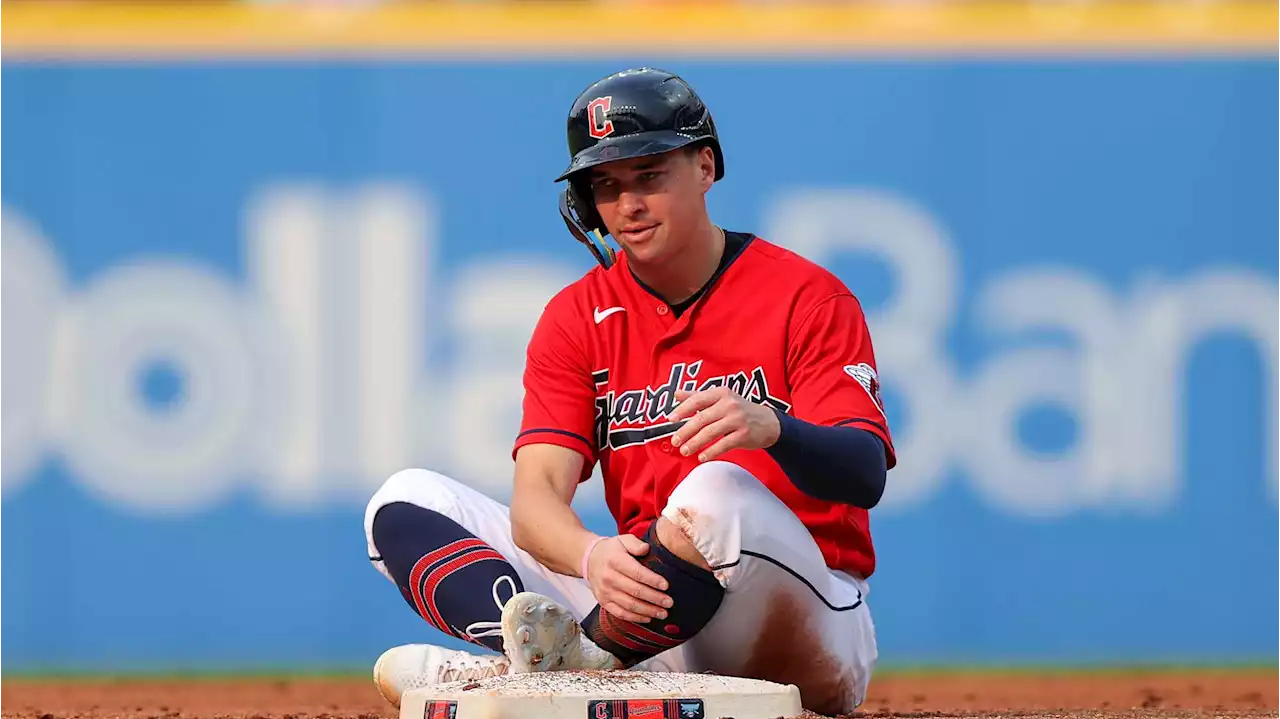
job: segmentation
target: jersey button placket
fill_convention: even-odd
[[[659,322],[663,329],[664,338],[671,335],[682,324],[681,316],[676,315],[666,303],[655,305],[655,314],[659,317]]]
[[[650,358],[650,370],[649,375],[651,382],[658,384],[665,382],[670,368],[670,359],[667,353],[671,342],[670,338],[666,336],[670,331],[670,310],[666,304],[658,304],[655,309],[658,315],[663,319],[668,320],[665,334],[655,342]],[[665,504],[661,495],[658,478],[661,474],[660,468],[664,464],[660,462],[655,462],[655,477],[651,486],[653,506],[657,512],[661,512]],[[656,452],[670,457],[674,450],[668,437],[649,445]],[[664,422],[669,420],[664,417],[660,420]]]

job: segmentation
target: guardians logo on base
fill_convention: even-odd
[[[623,700],[593,700],[588,703],[587,719],[705,719],[704,705],[702,699],[625,699]]]
[[[424,708],[423,719],[457,719],[457,701],[439,701],[433,700],[426,702]]]

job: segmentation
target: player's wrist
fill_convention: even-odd
[[[585,580],[590,581],[589,575],[590,563],[590,559],[594,551],[607,537],[593,535],[586,544],[582,552],[580,562],[580,576]]]
[[[767,414],[767,419],[764,420],[766,431],[761,448],[768,449],[778,443],[782,436],[784,415],[781,410],[771,407],[765,407]]]

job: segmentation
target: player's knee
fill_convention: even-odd
[[[414,468],[399,471],[386,480],[371,498],[366,508],[365,523],[367,528],[371,528],[373,520],[381,508],[394,502],[404,502],[435,511],[448,516],[455,514],[454,509],[457,505],[456,482],[443,474],[425,469]]]
[[[721,461],[712,461],[695,467],[672,492],[662,514],[683,530],[695,529],[699,525],[696,518],[716,516],[722,520],[735,519],[751,505],[772,497],[772,493],[748,471],[735,464]]]
[[[660,517],[656,523],[655,532],[658,541],[666,548],[678,557],[702,569],[710,569],[710,564],[697,548],[692,539],[672,522],[664,517]]]
[[[770,502],[777,503],[777,498],[751,473],[735,464],[721,461],[711,461],[694,468],[672,492],[661,515],[695,548],[708,567],[735,561],[744,523],[749,524],[769,514],[765,509]],[[680,554],[678,541],[672,551]]]

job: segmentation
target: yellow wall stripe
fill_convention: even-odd
[[[880,54],[1072,54],[1151,53],[1277,54],[1277,3],[1233,0],[1156,0],[1020,2],[998,1],[761,3],[713,2],[621,3],[617,2],[469,3],[428,2],[363,6],[339,2],[325,5],[254,4],[247,2],[188,3],[4,2],[1,50],[6,58],[138,58],[142,57],[450,55],[490,57],[677,54],[685,57],[739,55],[790,56]]]

